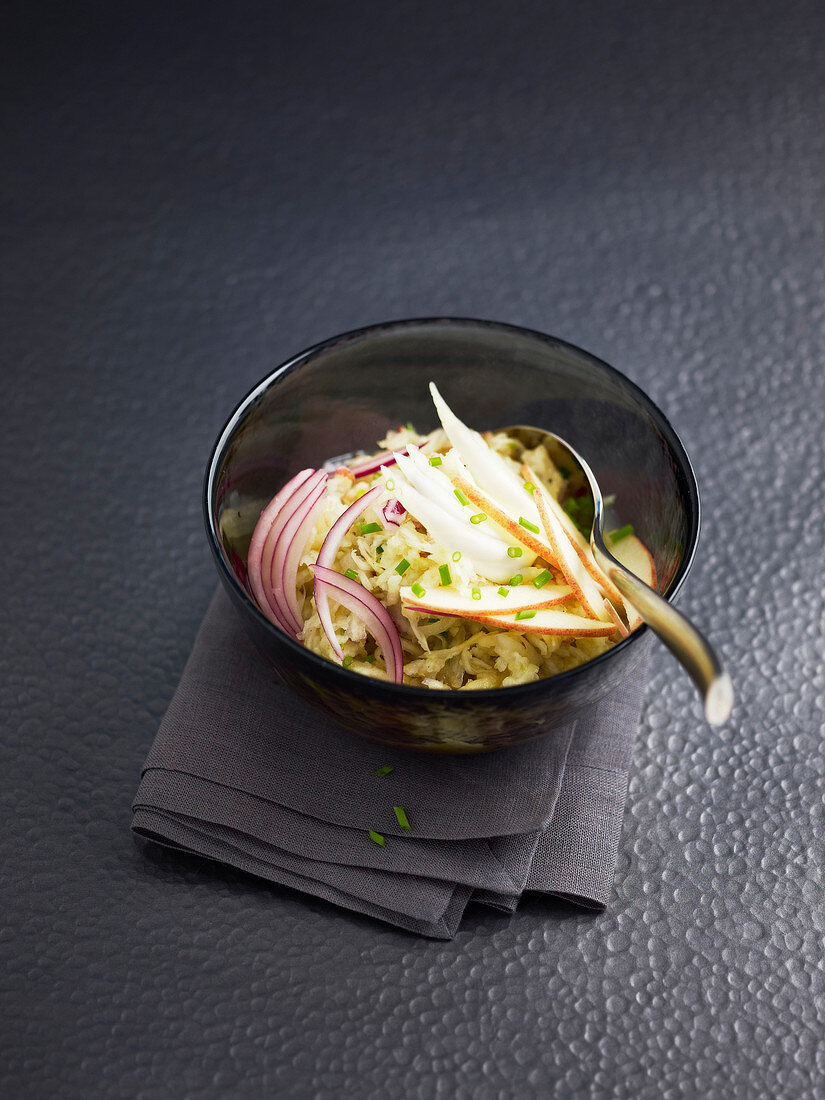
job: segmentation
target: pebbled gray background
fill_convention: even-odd
[[[0,711],[3,720],[0,1088],[8,1097],[191,1097],[633,1097],[814,1097],[825,1089],[822,721],[825,698],[822,580],[825,233],[825,17],[818,3],[533,3],[224,5],[202,2],[6,6],[2,180],[2,604]],[[454,943],[429,942],[194,859],[136,850],[127,828],[139,771],[216,581],[199,519],[200,478],[211,442],[234,401],[278,361],[320,338],[372,321],[436,313],[487,316],[548,330],[604,356],[645,388],[673,420],[694,459],[705,502],[702,547],[682,603],[724,649],[739,693],[734,719],[721,732],[706,729],[688,683],[659,650],[637,745],[613,903],[601,917],[533,899],[510,918],[472,909]]]

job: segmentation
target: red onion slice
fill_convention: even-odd
[[[385,521],[396,526],[400,526],[407,511],[398,499],[393,498],[384,505],[382,512]]]
[[[283,486],[262,511],[254,528],[247,555],[247,575],[254,599],[263,613],[271,620],[283,626],[273,615],[264,590],[261,568],[262,555],[267,536],[272,525],[286,502],[314,472],[312,467],[299,472]]]
[[[358,582],[335,571],[316,564],[311,567],[316,577],[316,606],[318,587],[330,588],[332,597],[361,619],[376,641],[384,657],[388,678],[395,683],[403,682],[403,656],[399,633],[387,609]]]
[[[317,517],[318,508],[326,494],[326,474],[299,505],[283,527],[278,537],[271,565],[271,590],[280,612],[295,634],[299,633],[303,626],[300,606],[297,599],[296,580],[299,561]],[[290,572],[292,580],[289,584]]]
[[[265,540],[260,563],[262,588],[266,603],[278,623],[290,633],[291,615],[285,615],[281,609],[272,589],[272,562],[281,533],[296,511],[307,499],[322,481],[326,480],[326,474],[322,471],[315,471],[287,498],[270,527]]]
[[[378,470],[383,466],[388,467],[395,465],[396,461],[393,452],[384,451],[377,454],[346,462],[346,467],[358,478],[366,476]],[[430,440],[427,439],[420,443],[406,445],[421,448]]]
[[[381,486],[375,486],[347,508],[331,527],[322,545],[317,560],[317,565],[328,569],[332,567],[336,555],[342,541],[353,522],[363,513],[368,506],[376,501],[385,492]],[[325,585],[316,583],[315,590],[316,608],[325,634],[334,652],[339,659],[343,659],[343,652],[335,635],[330,613]]]
[[[379,470],[382,465],[389,466],[394,465],[396,461],[392,453],[393,452],[385,451],[372,456],[368,456],[359,460],[349,461],[345,465],[355,477],[362,477]]]

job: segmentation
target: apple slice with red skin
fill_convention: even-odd
[[[619,607],[623,607],[623,600],[621,594],[599,568],[594,559],[589,542],[582,534],[555,498],[548,492],[546,496],[546,502],[559,521],[580,560],[591,577],[604,591],[608,598]],[[521,466],[522,477],[534,484],[539,484],[539,477],[526,463]]]
[[[657,573],[654,561],[651,553],[642,541],[634,534],[630,534],[612,543],[608,535],[606,542],[611,554],[626,568],[651,588],[656,590],[657,580]],[[624,604],[628,618],[628,626],[631,631],[635,630],[643,621],[629,602],[625,600]]]
[[[463,586],[459,589],[440,587],[426,590],[424,595],[416,596],[411,587],[401,587],[400,595],[403,604],[432,614],[468,618],[514,614],[519,611],[549,609],[574,599],[576,595],[568,585],[548,584],[538,592],[531,583],[509,587],[506,596],[501,595],[498,587],[489,585]],[[472,597],[473,588],[480,594],[478,600]]]
[[[548,490],[538,481],[535,486],[534,495],[544,529],[554,555],[558,562],[558,567],[567,582],[574,591],[584,610],[595,618],[604,621],[612,621],[604,605],[604,599],[592,578],[585,569],[563,527],[548,502],[552,499]]]
[[[518,632],[573,638],[584,637],[607,637],[614,633],[616,628],[612,621],[606,622],[575,615],[556,608],[536,610],[531,617],[516,620],[515,615],[508,616],[461,612],[461,617],[475,621],[485,625]],[[409,610],[428,612],[430,609],[417,604],[407,606]]]
[[[556,567],[558,563],[551,547],[546,540],[541,537],[541,533],[536,534],[514,520],[490,497],[476,485],[459,474],[452,474],[450,479],[455,488],[459,489],[467,498],[517,542],[522,544],[532,552],[552,566]]]

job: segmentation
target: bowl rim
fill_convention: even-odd
[[[683,474],[689,506],[689,528],[684,556],[664,597],[670,603],[677,596],[693,564],[701,531],[701,502],[693,464],[679,436],[661,409],[640,387],[619,370],[592,353],[564,339],[527,327],[494,320],[446,315],[391,320],[359,327],[322,340],[288,358],[253,386],[237,404],[225,422],[212,447],[203,479],[202,506],[208,541],[221,578],[239,595],[265,632],[323,674],[342,677],[342,684],[354,688],[368,680],[372,688],[389,696],[432,698],[432,689],[406,684],[397,684],[353,672],[320,656],[272,624],[239,581],[225,559],[212,507],[217,471],[238,425],[257,400],[277,381],[321,353],[341,343],[390,331],[424,326],[489,329],[526,336],[551,346],[569,350],[618,380],[652,416],[680,463],[680,482]],[[569,684],[627,648],[640,643],[651,629],[644,624],[607,651],[573,668],[528,683],[467,691],[452,690],[437,693],[439,704],[459,708],[486,700],[503,702],[507,696],[546,691],[553,685]]]

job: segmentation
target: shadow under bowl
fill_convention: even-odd
[[[692,467],[678,436],[655,404],[621,373],[583,350],[548,335],[500,323],[468,319],[438,318],[392,322],[336,336],[299,354],[270,373],[237,406],[216,441],[206,470],[203,505],[207,534],[223,584],[248,631],[279,677],[313,706],[355,733],[395,746],[454,753],[496,749],[550,734],[616,688],[639,667],[651,642],[651,632],[643,626],[606,653],[574,669],[528,684],[489,690],[443,691],[381,682],[332,664],[284,634],[260,613],[247,587],[246,557],[251,535],[263,505],[301,468],[321,466],[333,456],[373,450],[389,428],[410,421],[422,432],[438,424],[427,387],[432,379],[461,418],[479,431],[516,423],[545,427],[563,436],[587,458],[605,494],[616,494],[615,515],[620,523],[630,523],[655,557],[659,591],[672,601],[684,581],[694,557],[700,526],[699,495]]]

